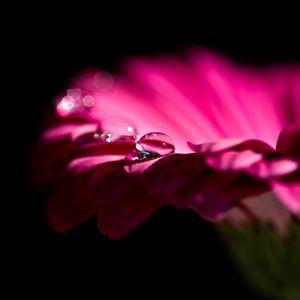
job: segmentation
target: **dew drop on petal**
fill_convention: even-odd
[[[139,140],[136,145],[136,149],[141,152],[144,152],[152,154],[157,154],[160,156],[168,155],[169,154],[174,153],[175,149],[172,139],[167,135],[163,133],[157,132],[153,132],[145,135],[141,138]]]
[[[130,173],[135,171],[134,165],[137,163],[147,162],[147,161],[159,158],[159,157],[174,153],[175,147],[171,138],[167,135],[163,133],[157,132],[152,132],[154,133],[149,133],[140,138],[136,144],[136,149],[128,153],[125,159],[124,164],[124,168],[126,172]]]
[[[137,137],[137,129],[128,121],[124,119],[120,118],[108,118],[101,121],[101,135],[103,139],[107,142],[118,141],[135,141]]]

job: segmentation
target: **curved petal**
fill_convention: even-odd
[[[100,156],[94,156],[82,157],[72,160],[66,168],[74,173],[76,173],[83,172],[94,168],[97,166],[110,162],[111,163],[116,161],[119,162],[123,162],[123,160],[124,156],[120,155],[104,155]]]
[[[202,174],[204,177],[207,171],[207,167],[204,163],[203,158],[201,155],[193,153],[194,154],[174,154],[160,159],[152,165],[146,170],[141,174],[141,181],[143,185],[149,193],[154,194],[166,194],[170,193],[179,188],[185,185],[195,176],[201,174]]]
[[[248,168],[252,165],[262,160],[264,156],[260,153],[253,152],[252,150],[246,150],[241,152],[229,151],[225,152],[219,155],[211,156],[207,158],[206,159],[207,164],[212,168],[219,171],[234,171],[243,170]]]
[[[213,172],[204,178],[195,177],[189,184],[180,191],[179,198],[186,194],[190,196],[191,198],[192,205],[201,216],[208,219],[213,220],[221,218],[229,209],[233,207],[243,198],[248,196],[260,194],[268,190],[267,185],[250,178],[244,174],[220,173]]]
[[[257,178],[259,178],[263,180],[271,180],[289,175],[299,169],[299,163],[296,161],[287,158],[281,157],[277,158],[270,159],[262,160],[261,160],[253,164],[246,169],[246,172],[251,175]]]
[[[212,219],[218,218],[221,214],[236,204],[240,198],[261,193],[267,189],[266,184],[258,181],[241,172],[217,172],[209,168],[205,162],[205,157],[199,154],[175,154],[157,161],[141,175],[141,182],[148,192],[154,194],[162,194],[166,196],[171,204],[184,208],[192,208],[197,210],[202,216]]]
[[[44,132],[41,137],[41,142],[44,143],[51,143],[61,141],[65,139],[69,139],[71,135],[71,134],[78,126],[78,124],[76,123],[65,123],[60,125],[51,127],[45,131]]]
[[[210,155],[215,154],[229,150],[237,151],[241,151],[250,150],[260,153],[266,153],[275,151],[271,146],[264,142],[256,139],[242,139],[230,138],[221,139],[216,141],[203,143],[198,145],[188,142],[189,147],[194,151],[201,154]]]
[[[300,160],[300,126],[298,125],[292,125],[285,127],[281,132],[278,139],[276,149],[280,152],[296,159]]]
[[[90,171],[75,173],[67,173],[61,179],[54,189],[53,193],[48,202],[47,211],[48,222],[53,229],[58,232],[63,232],[69,230],[89,218],[96,213],[97,207],[93,191],[90,186],[91,173],[95,170],[88,170]]]
[[[191,67],[197,75],[197,80],[198,86],[202,91],[204,101],[203,102],[204,109],[210,111],[215,121],[223,131],[223,137],[246,138],[256,138],[265,141],[271,145],[275,145],[277,137],[283,125],[278,118],[278,111],[271,85],[268,82],[259,69],[247,67],[238,67],[232,62],[220,55],[199,49],[195,49],[190,55]],[[265,126],[267,122],[269,126]]]
[[[279,198],[286,207],[292,212],[297,215],[300,215],[300,182],[290,182],[276,181],[272,183],[272,185],[273,189],[278,196]]]
[[[135,228],[154,212],[157,209],[167,201],[161,196],[153,196],[145,191],[139,182],[138,177],[127,174],[123,169],[123,165],[100,179],[96,188],[98,216],[98,227],[101,233],[113,239],[117,239],[127,234]]]

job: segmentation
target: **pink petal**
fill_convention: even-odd
[[[140,224],[165,202],[164,197],[152,196],[143,189],[136,176],[127,174],[122,167],[119,168],[100,179],[96,188],[97,193],[98,213],[98,227],[101,233],[113,239],[117,239],[127,234]]]
[[[277,178],[288,175],[299,169],[299,163],[290,159],[286,158],[274,158],[276,159],[268,160],[262,160],[252,165],[246,170],[248,174],[259,178],[263,180]]]
[[[226,212],[237,204],[239,200],[245,197],[259,194],[267,190],[267,186],[254,180],[249,179],[247,176],[241,174],[237,175],[225,173],[224,174],[212,173],[203,180],[197,179],[190,183],[190,189],[194,191],[192,195],[194,204],[193,205],[201,216],[212,220],[217,219],[223,216],[225,212]],[[188,187],[183,190],[189,189]]]
[[[123,159],[124,158],[126,154],[130,151],[135,148],[135,144],[132,142],[126,142],[120,141],[122,142],[113,142],[109,143],[105,142],[104,143],[84,145],[79,148],[78,147],[77,156],[90,156],[109,155],[123,155]]]
[[[47,209],[48,221],[51,227],[58,232],[63,232],[69,230],[89,218],[96,213],[97,209],[96,203],[93,192],[90,186],[90,181],[91,175],[94,170],[90,170],[86,172],[76,173],[67,173],[56,186],[52,195],[49,200]]]
[[[219,55],[196,49],[191,54],[191,67],[197,75],[196,81],[203,94],[203,104],[204,110],[210,112],[215,122],[223,132],[223,137],[246,138],[256,138],[265,141],[271,145],[275,145],[277,137],[282,125],[278,117],[278,111],[274,102],[274,97],[271,86],[258,70],[254,68],[239,67]],[[265,126],[267,122],[268,126]]]
[[[71,133],[71,138],[72,142],[79,143],[80,145],[83,141],[84,143],[84,136],[88,134],[95,134],[99,126],[97,123],[88,123],[76,127]]]
[[[277,150],[278,151],[282,153],[290,156],[297,159],[300,159],[300,127],[297,125],[291,125],[286,127],[281,131],[281,132],[278,139],[276,148]]]
[[[212,168],[219,171],[233,171],[242,170],[247,168],[251,166],[251,165],[260,161],[263,159],[263,155],[259,153],[254,152],[250,150],[246,150],[246,151],[239,152],[231,151],[225,152],[219,155],[217,155],[211,156],[206,159],[207,164]]]
[[[48,143],[51,142],[57,142],[67,138],[70,138],[71,134],[78,126],[78,124],[74,123],[66,123],[64,124],[52,127],[46,130],[43,134],[40,141]]]
[[[229,150],[242,151],[247,150],[251,150],[257,152],[272,152],[275,150],[270,146],[262,141],[254,139],[239,139],[227,138],[225,139],[221,139],[216,141],[203,143],[198,145],[188,142],[189,147],[194,151],[201,154],[210,155],[218,153],[224,151]]]
[[[149,193],[154,194],[166,194],[170,193],[179,188],[187,184],[190,180],[190,179],[199,174],[203,174],[204,177],[206,171],[207,173],[207,168],[205,164],[201,155],[197,154],[174,154],[169,156],[161,158],[150,167],[141,174],[141,181]]]
[[[273,189],[278,196],[279,198],[282,202],[289,210],[295,214],[299,215],[300,213],[300,183],[298,182],[288,182],[276,181],[272,183],[272,185]]]
[[[48,184],[53,182],[64,170],[69,160],[73,157],[74,153],[78,150],[77,146],[71,143],[67,140],[62,141],[39,146],[34,150],[31,159],[30,157],[31,167],[31,172],[30,176],[35,185],[42,187]]]
[[[144,187],[152,194],[162,194],[168,197],[170,203],[183,208],[192,208],[197,210],[201,215],[211,219],[217,218],[225,211],[234,206],[239,199],[246,196],[260,193],[266,190],[266,186],[263,184],[242,173],[220,173],[212,170],[205,164],[204,157],[198,154],[175,154],[161,159],[160,159],[142,174],[141,179]]]
[[[119,161],[123,162],[124,155],[103,155],[101,156],[91,156],[78,158],[73,160],[68,164],[67,169],[73,172],[74,173],[83,172],[92,169],[101,164],[103,164],[109,162]]]

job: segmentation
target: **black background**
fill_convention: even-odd
[[[8,245],[12,245],[5,266],[5,278],[9,284],[10,293],[21,292],[23,296],[43,299],[48,298],[116,299],[120,297],[132,299],[145,299],[163,296],[169,299],[177,296],[181,299],[262,299],[245,285],[233,266],[221,241],[212,227],[188,211],[178,211],[171,207],[162,208],[132,233],[119,241],[111,241],[101,236],[96,229],[94,218],[65,234],[54,234],[46,224],[44,207],[47,199],[47,193],[42,194],[34,191],[27,182],[26,157],[40,129],[40,120],[51,100],[65,85],[69,79],[83,69],[92,66],[115,72],[121,59],[130,55],[145,55],[166,52],[173,53],[191,45],[203,46],[218,50],[239,62],[257,64],[263,64],[281,61],[295,61],[300,59],[300,50],[296,19],[288,12],[281,11],[275,15],[268,9],[263,12],[259,6],[246,17],[247,5],[239,13],[233,8],[229,14],[216,5],[210,9],[204,9],[203,5],[185,10],[181,6],[174,12],[173,6],[162,12],[160,7],[144,3],[140,10],[127,12],[116,3],[110,9],[100,1],[95,6],[88,3],[75,4],[69,0],[59,4],[52,2],[27,6],[20,24],[24,88],[19,92],[18,113],[19,127],[23,133],[19,136],[13,152],[15,167],[10,174],[15,183],[9,200],[14,203],[7,227],[12,229]]]

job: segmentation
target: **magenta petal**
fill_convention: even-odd
[[[143,189],[136,176],[127,174],[121,166],[119,169],[111,172],[100,179],[98,185],[96,188],[98,208],[98,227],[101,233],[113,239],[117,239],[127,234],[135,228],[147,218],[151,214],[162,205],[165,201],[162,197],[152,196]]]
[[[123,158],[125,158],[125,155],[135,147],[135,144],[131,142],[115,142],[107,143],[109,142],[105,142],[103,143],[86,145],[79,148],[78,149],[77,156],[89,156],[110,155],[123,155]]]
[[[261,153],[269,152],[273,152],[275,150],[271,146],[264,142],[259,140],[253,139],[239,139],[228,138],[222,139],[217,141],[204,143],[198,145],[188,142],[189,147],[194,151],[201,154],[210,155],[218,153],[224,151],[229,150],[242,151],[246,150],[250,150]]]
[[[196,152],[204,154],[210,154],[218,152],[229,149],[246,141],[246,139],[241,139],[225,138],[227,139],[222,139],[215,142],[209,142],[198,145],[196,145],[192,143],[188,143],[191,149],[195,151]]]
[[[198,188],[198,192],[194,196],[194,201],[196,209],[200,215],[209,219],[219,219],[226,212],[237,204],[239,200],[246,197],[260,194],[268,190],[268,186],[250,178],[243,174],[235,175],[226,173],[222,174],[215,173],[207,177]]]
[[[145,171],[141,176],[141,181],[149,193],[154,194],[166,194],[170,193],[178,188],[187,184],[191,178],[198,174],[205,174],[207,168],[204,163],[201,155],[192,153],[194,154],[174,154],[160,159]]]
[[[47,185],[55,180],[64,170],[69,160],[71,159],[78,149],[76,145],[73,144],[66,140],[65,140],[45,145],[42,145],[35,150],[31,158],[31,169],[32,171],[30,175],[32,180],[37,186],[42,187]]]
[[[288,155],[294,158],[300,159],[300,127],[295,125],[290,125],[283,129],[280,134],[277,143],[276,150],[284,154]]]
[[[292,173],[298,169],[299,169],[299,163],[293,160],[286,158],[275,158],[277,159],[267,160],[262,160],[252,165],[246,170],[248,174],[264,180],[272,179],[281,177],[286,176]]]
[[[254,152],[250,150],[245,150],[247,151],[240,152],[228,151],[218,155],[211,156],[206,159],[207,164],[212,168],[219,171],[235,171],[245,169],[252,165],[253,164],[263,159],[263,155],[259,153]]]
[[[272,183],[273,188],[275,192],[279,197],[284,205],[292,212],[295,214],[299,215],[300,213],[300,183],[298,182],[281,182],[277,181]]]
[[[51,227],[58,232],[63,232],[69,230],[89,218],[96,213],[96,203],[93,192],[90,185],[90,181],[91,175],[94,170],[90,170],[90,171],[73,174],[71,173],[67,173],[56,186],[52,195],[48,203],[48,221]]]
[[[102,164],[109,162],[119,161],[123,161],[124,156],[122,155],[104,155],[100,156],[95,156],[83,157],[72,160],[66,168],[70,170],[74,173],[83,172],[91,169],[94,168],[99,165]]]
[[[72,142],[74,142],[78,144],[84,144],[87,135],[96,133],[99,126],[97,123],[88,123],[76,127],[72,132],[71,134],[71,138]],[[96,142],[96,139],[95,140]]]
[[[66,123],[61,125],[52,127],[46,130],[43,134],[41,138],[41,140],[43,143],[56,142],[60,141],[66,138],[69,138],[73,130],[74,131],[78,126],[78,124],[74,123]]]

